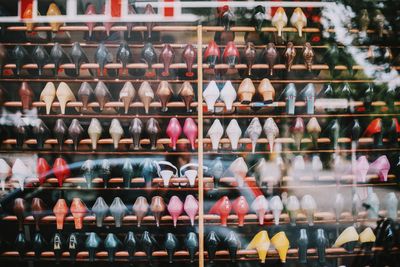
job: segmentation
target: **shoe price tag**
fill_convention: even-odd
[[[340,99],[326,98],[324,99],[317,99],[315,102],[315,104],[316,108],[321,109],[345,109],[348,107],[349,103],[347,99]]]

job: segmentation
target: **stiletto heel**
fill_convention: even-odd
[[[312,117],[309,121],[306,126],[307,132],[311,135],[312,143],[313,141],[313,146],[316,150],[318,147],[318,139],[321,132],[321,128],[319,124],[317,119],[314,117]]]
[[[129,47],[128,43],[126,41],[122,41],[118,49],[117,53],[117,57],[116,58],[118,63],[119,61],[122,65],[122,75],[128,74],[127,73],[127,66],[131,60],[132,58],[132,54]],[[120,73],[119,75],[121,75]]]
[[[89,102],[92,98],[94,94],[94,92],[90,84],[86,82],[83,82],[80,87],[77,94],[78,95],[78,99],[82,102],[82,110],[84,111],[88,110],[88,104]]]
[[[136,93],[135,89],[131,82],[127,81],[129,82],[125,82],[125,83],[119,94],[119,100],[123,102],[125,115],[126,114],[128,114],[129,108],[135,97]]]
[[[274,219],[274,223],[275,225],[279,225],[280,216],[283,209],[283,204],[279,196],[275,196],[271,198],[269,204],[270,210],[272,211]]]
[[[69,128],[68,129],[68,133],[73,142],[74,150],[77,151],[78,149],[79,144],[84,131],[80,123],[77,119],[73,119]]]
[[[239,101],[243,104],[246,105],[250,104],[254,95],[256,90],[255,89],[254,85],[251,79],[247,78],[245,78],[241,83],[240,85],[237,93],[239,97]]]
[[[307,114],[314,114],[314,110],[315,92],[315,88],[313,84],[312,83],[308,83],[300,93],[300,97],[305,101],[306,105],[306,110]]]
[[[307,41],[304,45],[302,53],[303,55],[304,64],[306,68],[308,71],[312,71],[312,67],[314,59],[314,55],[315,55],[312,47],[310,43],[308,42]]]
[[[156,226],[159,227],[160,227],[160,223],[161,217],[164,212],[166,208],[166,206],[162,197],[158,196],[154,196],[156,197],[153,197],[150,205],[150,209],[153,214],[154,218],[155,216]]]
[[[109,129],[109,133],[113,141],[114,149],[117,150],[119,145],[119,142],[121,138],[124,134],[124,131],[118,119],[113,119],[111,122],[110,128]]]
[[[32,108],[32,104],[34,97],[34,93],[33,91],[27,82],[22,82],[21,86],[18,93],[19,93],[20,99],[21,99],[22,107],[23,110],[29,110]]]
[[[150,84],[146,81],[143,81],[141,85],[138,92],[139,97],[144,106],[145,112],[147,115],[149,112],[150,104],[153,100],[154,98],[154,94],[153,89],[152,89]]]
[[[239,187],[243,187],[248,170],[248,169],[247,165],[243,157],[238,157],[238,158],[234,160],[231,164],[228,169],[234,176],[235,179],[238,184]]]
[[[74,219],[74,221],[75,229],[79,230],[83,228],[83,219],[86,214],[88,211],[86,206],[82,200],[78,198],[73,198],[70,209],[72,215]]]
[[[309,242],[306,229],[300,229],[300,233],[299,238],[297,242],[298,246],[299,262],[299,263],[304,264],[308,263],[307,262],[307,251]]]
[[[194,196],[192,195],[187,195],[185,199],[184,205],[184,209],[185,213],[189,216],[191,222],[191,226],[194,226],[195,218],[198,212],[199,206],[198,202]]]
[[[286,236],[286,234],[282,231],[280,232],[279,232],[271,238],[271,242],[272,244],[278,252],[281,262],[284,263],[286,262],[286,258],[287,252],[290,246],[289,241]]]
[[[262,132],[262,127],[260,122],[258,118],[256,117],[257,118],[253,118],[245,132],[245,136],[249,137],[251,141],[252,147],[252,153],[254,153],[256,148],[257,142]]]
[[[98,73],[99,71],[99,76],[103,78],[104,74],[105,65],[109,63],[112,63],[113,59],[113,56],[109,51],[103,42],[101,43],[100,43],[95,53],[95,61],[99,66],[99,68]]]
[[[232,206],[234,211],[238,217],[238,226],[241,227],[244,225],[244,216],[248,213],[249,209],[249,206],[245,198],[246,197],[240,196],[234,202],[233,200]]]
[[[390,169],[390,163],[386,155],[383,155],[370,164],[369,169],[369,171],[373,173],[378,174],[380,181],[385,182],[387,181],[388,173]]]
[[[209,68],[214,69],[216,64],[219,62],[221,55],[221,54],[220,50],[218,46],[214,41],[210,41],[204,53],[204,58],[206,63],[209,64]]]
[[[209,136],[211,140],[212,146],[212,150],[216,151],[218,150],[220,141],[223,135],[224,130],[219,120],[220,119],[216,119],[211,126],[208,131],[206,136]]]
[[[170,75],[170,66],[173,62],[175,55],[173,49],[170,44],[165,44],[162,49],[159,58],[160,56],[159,61],[164,64],[164,69],[161,74],[161,76],[166,77]]]
[[[137,198],[132,208],[137,220],[137,226],[140,227],[143,219],[146,215],[148,213],[149,205],[146,198],[141,196]]]
[[[295,196],[289,196],[288,200],[287,201],[286,208],[288,212],[290,220],[290,224],[295,227],[296,223],[298,211],[300,210],[300,203],[297,197]]]
[[[228,125],[226,129],[226,133],[230,141],[232,150],[237,150],[239,141],[242,134],[242,131],[236,119],[232,119]]]
[[[105,106],[112,98],[111,94],[104,82],[100,81],[99,81],[96,86],[94,90],[94,94],[99,104],[99,107],[100,111],[103,111],[105,107]]]
[[[305,212],[309,226],[313,226],[314,224],[314,214],[317,207],[317,205],[314,199],[311,195],[304,195],[301,200],[301,207],[304,212]]]
[[[132,231],[128,231],[125,238],[124,243],[124,245],[128,253],[128,261],[131,262],[133,261],[134,257],[137,247],[137,242],[134,234]]]
[[[261,263],[265,263],[265,261],[270,245],[270,240],[267,231],[263,230],[263,231],[258,232],[253,238],[248,245],[246,249],[256,249],[258,254],[259,260],[260,258]]]
[[[102,197],[98,197],[95,202],[91,209],[95,216],[96,222],[96,226],[98,227],[102,227],[104,218],[106,217],[109,211],[109,207]]]
[[[60,10],[56,4],[55,3],[51,3],[47,11],[46,16],[61,16],[62,14]],[[56,22],[51,22],[49,23],[52,31],[54,33],[58,31],[60,26],[62,25],[62,23]]]
[[[161,129],[157,120],[153,118],[150,118],[146,123],[146,132],[149,136],[151,146],[151,150],[155,150],[157,147],[157,141],[158,135],[161,131]]]
[[[240,56],[239,52],[234,43],[235,42],[229,41],[231,42],[228,42],[223,53],[223,62],[228,65],[229,68],[234,68],[236,64],[240,63],[239,62],[239,56]]]
[[[46,106],[46,114],[50,114],[52,104],[55,98],[56,92],[55,86],[53,82],[48,82],[42,91],[40,95],[40,101],[41,101],[45,102]]]
[[[113,201],[109,208],[110,213],[111,215],[114,219],[115,227],[117,227],[117,228],[122,226],[123,220],[128,209],[127,208],[123,202],[119,197],[115,197]]]
[[[281,7],[279,7],[276,11],[271,21],[272,25],[273,26],[277,29],[278,33],[278,37],[281,37],[283,28],[287,25],[288,19],[288,18],[283,8]]]
[[[182,128],[179,122],[176,118],[171,118],[167,127],[166,132],[167,136],[169,137],[171,142],[172,148],[175,152],[176,149],[176,146],[178,139],[180,136],[182,132]]]
[[[226,246],[228,250],[231,261],[231,262],[235,262],[236,260],[237,255],[237,251],[240,249],[241,245],[240,241],[238,237],[234,231],[230,231],[226,237],[223,242]]]
[[[92,181],[96,176],[95,169],[96,167],[94,161],[90,159],[88,159],[82,164],[81,168],[82,174],[85,179],[87,184],[87,188],[92,188]]]
[[[72,45],[71,53],[71,57],[72,61],[75,66],[75,76],[79,77],[80,75],[80,68],[81,64],[85,63],[89,63],[89,61],[86,54],[82,48],[81,47],[79,42],[74,42]]]
[[[232,109],[233,102],[236,100],[237,95],[236,91],[233,86],[231,82],[232,81],[227,81],[224,85],[224,86],[220,92],[220,98],[225,104],[225,106],[227,111],[231,111]]]
[[[44,67],[49,61],[49,55],[45,49],[43,48],[45,47],[38,45],[40,46],[36,46],[32,53],[32,56],[33,62],[37,64],[38,70],[38,75],[41,76],[42,76]]]
[[[220,216],[221,226],[227,226],[227,220],[232,208],[232,205],[227,196],[223,196],[222,198],[217,201],[209,211],[209,214],[216,214]]]
[[[274,145],[276,137],[279,135],[279,129],[274,120],[272,119],[274,118],[268,118],[265,122],[263,128],[265,134],[267,138],[270,150],[270,152],[273,152],[274,148]]]
[[[290,19],[290,21],[291,25],[297,29],[299,34],[299,37],[302,37],[302,31],[305,26],[307,26],[307,19],[301,8],[296,8],[293,13]]]
[[[65,115],[65,111],[67,103],[68,102],[75,102],[76,100],[76,99],[72,91],[68,85],[64,82],[61,82],[58,87],[56,93],[57,99],[58,99],[61,111],[61,114]]]
[[[59,157],[54,161],[53,168],[52,170],[57,179],[59,187],[62,187],[63,183],[64,180],[70,176],[70,170],[67,163],[66,162],[63,158]]]
[[[97,149],[97,145],[98,141],[100,138],[103,131],[103,129],[99,120],[95,118],[92,118],[91,122],[88,128],[88,134],[91,140],[92,145],[92,149],[95,150]]]
[[[166,81],[161,81],[156,92],[157,97],[160,99],[161,105],[161,110],[162,112],[166,112],[168,109],[167,105],[170,99],[173,94],[173,92],[168,82]]]
[[[214,112],[214,107],[216,102],[220,96],[220,92],[217,85],[215,81],[211,81],[203,92],[203,97],[207,105],[207,108],[209,112]]]
[[[178,218],[183,212],[183,202],[176,196],[172,196],[170,199],[170,200],[167,207],[168,211],[172,218],[174,227],[176,227]]]
[[[192,150],[195,150],[195,146],[196,138],[198,133],[198,129],[196,124],[194,120],[191,118],[186,118],[184,123],[183,132],[188,139]]]
[[[64,221],[69,211],[66,201],[63,199],[58,199],[53,209],[53,213],[55,214],[56,220],[56,226],[57,230],[62,230],[64,225]]]
[[[157,163],[156,161],[157,167],[158,176],[162,178],[164,187],[168,187],[170,182],[170,179],[173,177],[177,177],[178,173],[178,170],[174,165],[167,161],[158,161]],[[161,168],[161,166],[166,166],[163,168]]]
[[[195,96],[194,93],[194,91],[190,83],[191,82],[185,81],[182,85],[180,90],[178,94],[182,99],[185,105],[186,109],[187,112],[191,112],[191,103],[192,103]]]
[[[50,131],[43,121],[40,119],[36,119],[34,122],[34,123],[32,131],[33,133],[36,137],[37,143],[36,147],[41,150],[44,146],[45,142],[48,138],[50,135]]]
[[[285,88],[280,97],[278,98],[286,101],[286,112],[291,115],[295,114],[295,103],[297,95],[297,93],[296,88],[294,83],[289,83]]]
[[[57,119],[55,125],[53,129],[53,133],[57,140],[58,146],[59,144],[59,150],[61,151],[64,144],[65,139],[67,135],[67,131],[68,131],[67,127],[62,119]]]
[[[179,244],[178,240],[175,235],[171,233],[167,233],[164,243],[164,246],[167,252],[169,263],[173,263],[173,258],[175,251],[176,251]]]
[[[287,72],[291,72],[290,71],[297,53],[293,43],[292,42],[288,42],[286,49],[284,53],[286,69],[287,69]]]
[[[189,45],[186,45],[182,53],[182,57],[184,60],[187,67],[187,71],[185,74],[186,77],[192,77],[194,76],[193,67],[193,62],[194,64],[196,57],[197,59],[197,53],[193,46],[191,44],[187,44]]]
[[[333,246],[334,247],[338,248],[343,246],[347,252],[352,253],[356,244],[359,239],[359,236],[356,230],[353,226],[349,226],[351,227],[347,227],[338,237],[335,242]]]
[[[26,201],[22,198],[17,198],[14,200],[13,211],[13,212],[17,219],[18,225],[18,231],[22,232],[23,230],[23,226],[26,214]]]
[[[269,67],[269,75],[272,76],[273,76],[274,72],[274,66],[278,59],[278,53],[277,51],[274,43],[268,43],[263,53],[264,54],[264,58]]]
[[[269,208],[268,200],[266,199],[264,195],[259,195],[259,196],[255,198],[251,205],[251,209],[256,212],[258,218],[259,224],[260,225],[264,225],[264,221],[265,215]]]
[[[132,138],[133,144],[133,149],[135,150],[139,150],[140,148],[140,144],[141,134],[143,130],[143,126],[142,121],[138,118],[134,118],[131,122],[131,123],[129,127],[129,132]]]
[[[250,76],[252,75],[252,68],[256,60],[257,53],[254,44],[251,42],[247,42],[244,51],[244,56],[248,70],[247,75]]]

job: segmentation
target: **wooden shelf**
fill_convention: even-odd
[[[144,63],[130,63],[126,65],[126,69],[149,69],[148,65]],[[83,63],[80,65],[80,69],[99,69],[99,64],[95,63]],[[104,69],[122,69],[122,64],[118,63],[109,63],[104,66]],[[171,69],[186,69],[187,65],[184,63],[173,63],[168,67]],[[75,65],[71,63],[67,63],[59,65],[59,69],[75,69]],[[21,67],[24,69],[36,69],[38,68],[37,64],[31,63],[30,64],[26,64]],[[160,63],[152,64],[152,69],[163,69],[165,64]],[[2,68],[7,69],[16,69],[16,64],[7,64]],[[55,68],[54,64],[47,64],[42,68],[47,69],[53,69]],[[197,68],[196,64],[192,66],[194,70]],[[104,75],[107,76],[109,75]]]

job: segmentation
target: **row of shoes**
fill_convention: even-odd
[[[82,113],[87,112],[93,112],[92,102],[97,101],[99,110],[101,111],[116,107],[116,106],[109,107],[108,103],[113,101],[113,95],[104,82],[100,81],[96,84],[94,91],[90,83],[84,82],[81,84],[77,93],[77,98],[66,82],[59,83],[57,87],[53,82],[48,82],[41,92],[39,98],[40,102],[44,102],[46,107],[46,114],[50,114],[52,109],[54,109],[54,102],[57,98],[61,114],[65,114],[69,102],[76,102],[78,99],[83,105],[79,108]],[[168,111],[168,104],[171,98],[174,97],[174,92],[167,81],[161,81],[158,86],[155,92],[149,82],[143,81],[137,91],[132,83],[128,81],[122,87],[118,95],[118,101],[123,103],[123,109],[125,114],[129,113],[129,109],[134,102],[136,97],[143,105],[146,114],[148,114],[151,105],[157,96],[161,104],[161,111],[164,112]],[[34,91],[27,82],[23,82],[18,92],[23,110],[28,110],[32,109],[34,101],[36,98]],[[185,105],[187,112],[191,112],[191,105],[196,95],[190,82],[185,81],[180,87],[178,94],[183,101]],[[7,100],[3,97],[3,102]]]
[[[54,206],[52,212],[48,210],[47,206],[43,200],[39,198],[33,198],[30,207],[30,214],[33,216],[37,230],[39,230],[40,221],[45,216],[53,213],[55,216],[56,226],[57,230],[63,230],[66,217],[71,214],[74,220],[74,225],[77,230],[82,229],[84,221],[87,221],[86,216],[94,214],[97,227],[102,227],[105,219],[110,214],[114,221],[115,227],[121,227],[123,223],[124,217],[130,213],[127,207],[119,197],[114,198],[111,205],[109,207],[102,197],[98,197],[90,210],[89,210],[84,202],[79,198],[73,198],[69,209],[65,199],[59,199]],[[143,220],[150,212],[154,216],[157,228],[159,227],[163,215],[167,212],[171,215],[174,227],[176,227],[178,219],[185,212],[189,217],[192,227],[194,224],[196,214],[197,215],[199,206],[196,198],[192,195],[187,195],[183,203],[178,196],[171,196],[167,205],[161,196],[156,196],[152,197],[150,205],[144,196],[137,197],[132,207],[132,212],[136,217],[138,227],[140,227]],[[23,224],[28,212],[26,201],[22,198],[16,198],[14,201],[13,211],[17,218],[20,232],[23,230]]]
[[[174,253],[180,249],[186,249],[190,258],[190,262],[194,262],[199,245],[198,235],[193,232],[189,232],[180,242],[175,233],[167,232],[161,244],[149,231],[145,231],[138,236],[135,232],[129,231],[124,236],[123,243],[115,233],[108,233],[104,240],[95,232],[82,233],[72,233],[66,238],[59,232],[54,233],[49,244],[41,232],[36,232],[33,237],[32,242],[28,240],[23,232],[19,232],[14,243],[16,250],[21,258],[25,258],[30,249],[32,249],[36,258],[40,259],[42,253],[49,249],[54,252],[56,260],[59,261],[63,256],[63,252],[68,251],[70,260],[75,261],[79,252],[83,251],[87,251],[89,261],[95,261],[97,257],[97,253],[103,251],[103,249],[107,252],[108,260],[113,263],[117,252],[126,250],[129,262],[135,261],[136,252],[143,252],[150,263],[153,257],[153,252],[159,252],[158,248],[163,248],[166,252],[170,263],[174,262]]]

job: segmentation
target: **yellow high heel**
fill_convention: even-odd
[[[47,11],[47,16],[58,16],[62,15],[60,10],[56,4],[55,3],[51,3]],[[62,24],[63,23],[55,22],[51,22],[48,24],[50,24],[52,32],[57,32]]]
[[[265,263],[265,261],[268,251],[271,242],[270,241],[267,231],[263,230],[256,234],[248,245],[246,249],[256,249],[258,253],[259,258],[261,261],[261,263]]]
[[[373,231],[370,227],[367,227],[364,231],[359,234],[359,239],[360,243],[376,242],[376,237]]]
[[[348,227],[339,235],[334,244],[333,247],[341,247],[343,246],[348,252],[352,252],[354,248],[356,243],[359,239],[359,236],[354,226],[349,226],[351,227]]]
[[[307,19],[301,8],[296,8],[293,13],[290,19],[291,25],[297,29],[299,34],[299,37],[302,37],[302,30],[307,24]]]
[[[271,238],[271,242],[274,246],[277,251],[278,251],[281,262],[284,263],[286,262],[286,258],[288,250],[290,246],[289,240],[288,239],[286,235],[282,230],[281,232],[279,232]]]

